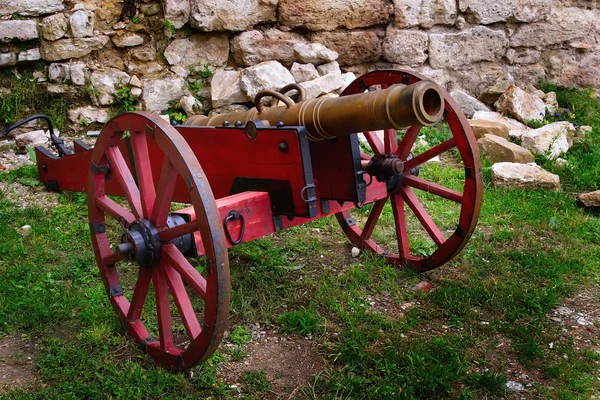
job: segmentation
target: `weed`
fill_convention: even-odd
[[[302,335],[304,335],[321,332],[321,328],[319,324],[319,318],[317,314],[314,310],[306,309],[288,312],[280,316],[277,321],[281,326],[281,331],[284,333],[296,333]]]
[[[163,26],[166,31],[167,31],[172,35],[176,33],[176,29],[175,25],[171,22],[169,20],[165,19],[163,22]]]
[[[117,107],[119,112],[124,112],[135,111],[137,108],[136,104],[137,100],[131,93],[131,88],[128,86],[122,86],[117,89],[116,96],[118,105]]]
[[[480,374],[470,374],[467,379],[467,384],[472,390],[484,392],[486,394],[492,396],[502,396],[506,391],[507,378],[503,375],[493,373],[489,371],[486,371]]]
[[[139,24],[140,22],[140,20],[138,16],[133,16],[131,20],[134,24]]]
[[[246,386],[248,390],[253,392],[264,393],[268,392],[271,388],[271,384],[268,380],[266,373],[263,371],[256,370],[254,371],[246,371],[242,373],[242,379]]]
[[[177,122],[175,123],[180,124],[184,122],[187,118],[187,116],[182,108],[177,101],[174,101],[169,104],[169,107],[166,112],[169,116],[171,120]]]
[[[229,336],[229,340],[232,343],[239,345],[243,345],[247,343],[251,340],[252,336],[250,332],[249,332],[242,326],[237,326],[230,332]]]

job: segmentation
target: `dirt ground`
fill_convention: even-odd
[[[24,387],[36,384],[39,381],[35,364],[35,359],[38,349],[37,343],[19,335],[12,335],[0,339],[0,394],[7,388]]]

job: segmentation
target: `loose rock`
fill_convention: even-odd
[[[504,138],[495,135],[485,134],[478,142],[480,149],[492,163],[504,162],[519,163],[529,163],[534,162],[534,156],[527,149],[510,142]]]
[[[491,172],[492,184],[497,187],[527,189],[560,189],[560,180],[559,176],[548,172],[537,165],[532,163],[528,164],[512,163],[504,162],[493,164]]]
[[[68,111],[68,116],[70,120],[74,123],[80,123],[83,121],[88,124],[96,122],[104,124],[108,121],[109,113],[107,109],[98,108],[90,106],[85,106]]]
[[[287,85],[295,82],[291,73],[282,65],[276,61],[268,61],[248,68],[242,71],[241,82],[241,87],[249,97],[254,98],[258,92],[265,89],[278,90]]]
[[[537,129],[524,133],[521,137],[521,142],[522,146],[538,154],[546,154],[552,158],[556,158],[570,149],[568,138],[575,134],[575,128],[570,122],[563,121],[553,123]]]
[[[503,123],[484,120],[468,120],[469,123],[472,129],[474,136],[478,139],[482,138],[486,134],[494,135],[505,139],[509,139],[509,130],[507,125]]]
[[[526,123],[530,121],[541,121],[545,118],[546,105],[538,96],[530,94],[514,85],[510,85],[504,94],[500,97],[496,103],[496,108],[499,113],[507,113],[522,122]]]
[[[244,103],[253,100],[241,89],[241,73],[238,71],[232,71],[218,70],[213,76],[211,84],[211,99],[213,108],[221,107],[227,105],[235,103]]]
[[[417,291],[419,291],[425,293],[429,292],[432,288],[432,284],[426,281],[422,281],[420,282],[414,286],[413,286],[412,290]]]
[[[453,90],[450,94],[452,98],[456,101],[460,108],[467,118],[472,118],[474,114],[478,111],[491,111],[489,107],[479,100],[472,96],[460,90]]]
[[[473,115],[473,120],[484,120],[494,122],[502,123],[506,125],[510,130],[532,130],[528,126],[514,119],[503,116],[499,113],[496,112],[478,111]]]
[[[116,35],[112,37],[112,41],[115,46],[121,48],[140,46],[144,43],[144,37],[134,32],[129,32],[122,35]]]
[[[318,78],[320,75],[318,71],[313,64],[306,64],[294,63],[291,68],[291,72],[293,76],[297,83],[306,82]]]
[[[589,208],[596,208],[600,207],[600,190],[592,192],[579,194],[577,197],[578,202],[582,205]]]
[[[46,144],[48,139],[46,135],[44,130],[38,130],[20,134],[15,137],[16,151],[17,154],[27,154],[27,147],[33,147]]]

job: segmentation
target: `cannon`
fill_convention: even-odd
[[[115,117],[104,126],[93,148],[75,140],[72,154],[61,140],[50,134],[58,155],[43,147],[35,147],[39,178],[51,190],[87,192],[89,227],[95,257],[110,303],[132,337],[159,365],[172,370],[184,370],[208,359],[214,353],[226,330],[230,298],[230,281],[228,248],[333,214],[353,246],[378,255],[393,265],[425,272],[448,262],[465,246],[475,227],[482,202],[482,182],[478,148],[466,119],[447,92],[421,75],[405,71],[377,71],[361,76],[346,88],[339,98],[304,99],[303,89],[297,85],[257,94],[255,108],[240,114],[190,117],[184,125],[174,127],[156,115],[144,112],[128,112]],[[453,189],[419,175],[419,167],[435,157],[449,152],[465,172]],[[446,123],[451,136],[419,154],[410,152],[423,126]],[[438,198],[456,206],[449,225],[439,228],[427,211],[421,195]],[[422,226],[432,245],[424,248],[412,240],[411,218]],[[387,206],[389,225],[381,234],[376,234]],[[278,101],[269,109],[262,104],[269,95]],[[285,95],[292,89],[299,94],[296,101]],[[364,135],[367,145],[359,143],[358,133]]]

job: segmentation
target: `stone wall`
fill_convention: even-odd
[[[67,92],[75,87],[86,87],[95,107],[107,107],[117,101],[119,88],[129,87],[128,96],[139,99],[139,108],[163,112],[173,101],[180,102],[188,114],[245,103],[259,90],[268,87],[276,88],[291,82],[302,82],[311,97],[339,91],[357,75],[374,69],[391,68],[409,68],[422,72],[450,90],[461,90],[488,101],[487,94],[501,93],[510,82],[525,86],[544,80],[570,86],[600,87],[600,7],[597,0],[208,0],[138,0],[136,16],[130,20],[118,21],[123,3],[116,0],[84,0],[77,2],[58,0],[0,0],[0,67],[9,68],[42,62],[46,63],[45,73],[36,75],[39,81],[55,92]],[[73,123],[87,112],[92,123],[97,114],[81,109],[72,113]],[[102,110],[98,122],[107,116]]]

